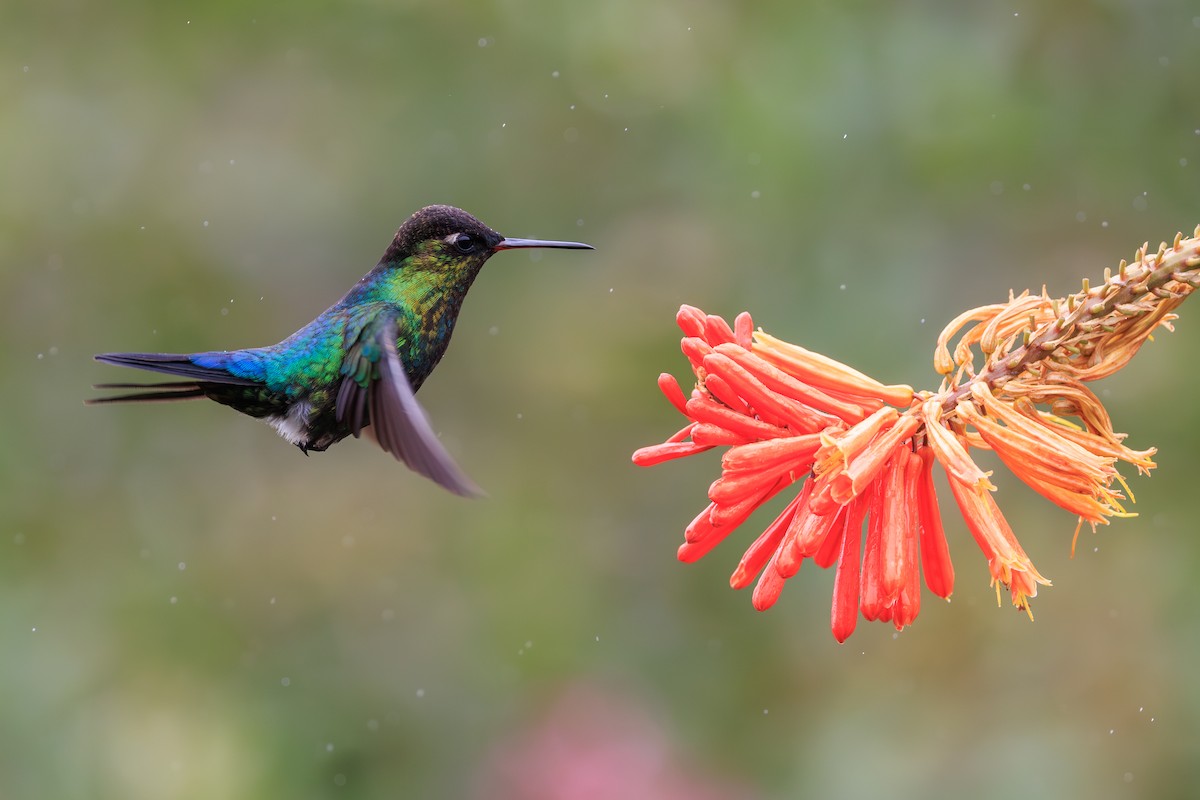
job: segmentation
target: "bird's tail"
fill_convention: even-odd
[[[105,363],[163,373],[189,379],[184,381],[145,384],[127,383],[113,383],[97,384],[93,388],[100,390],[126,389],[135,391],[120,395],[90,399],[85,402],[91,404],[185,400],[213,396],[214,384],[225,386],[259,386],[256,381],[232,375],[224,367],[205,366],[195,363],[197,358],[219,363],[219,354],[108,353],[96,355],[95,360]]]
[[[113,365],[131,367],[201,381],[237,385],[257,385],[257,381],[232,375],[227,369],[224,362],[235,353],[212,353],[177,354],[163,353],[111,353],[95,355],[95,360]],[[208,361],[216,366],[202,365],[201,361]]]
[[[110,403],[133,402],[160,402],[186,400],[207,397],[206,392],[199,382],[164,382],[147,384],[127,383],[114,383],[94,384],[93,388],[99,390],[137,390],[125,394],[87,399],[84,403],[89,405]]]

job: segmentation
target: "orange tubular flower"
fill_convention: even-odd
[[[955,582],[932,476],[934,460],[944,467],[957,506],[986,560],[998,594],[1006,587],[1016,608],[1028,611],[1039,585],[1049,585],[1023,550],[992,496],[995,487],[970,456],[970,447],[993,449],[1005,466],[1040,494],[1094,527],[1114,516],[1130,516],[1122,504],[1128,490],[1116,467],[1122,461],[1148,474],[1155,451],[1126,448],[1098,398],[1082,384],[1119,371],[1159,326],[1172,330],[1175,309],[1200,282],[1200,227],[1191,238],[1179,237],[1150,254],[1145,247],[1100,285],[1061,299],[1027,293],[956,316],[938,338],[933,364],[945,381],[936,393],[881,383],[834,360],[754,330],[750,315],[742,312],[731,327],[724,319],[684,305],[676,317],[696,381],[688,396],[671,374],[659,375],[659,389],[689,423],[662,443],[635,451],[633,462],[645,467],[724,445],[721,476],[708,488],[709,504],[686,528],[678,559],[689,563],[707,554],[772,497],[799,481],[799,492],[743,555],[729,582],[737,590],[756,582],[751,601],[757,610],[769,608],[808,558],[824,569],[836,565],[831,620],[833,636],[841,643],[854,631],[859,615],[904,629],[919,615],[921,577],[936,596],[949,599]],[[976,372],[976,351],[984,357]]]

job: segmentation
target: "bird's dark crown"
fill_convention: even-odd
[[[443,239],[455,233],[464,233],[482,243],[484,248],[490,250],[503,239],[501,235],[470,214],[453,206],[443,205],[431,205],[417,211],[399,228],[381,261],[386,262],[399,261],[412,255],[418,244],[426,241]]]

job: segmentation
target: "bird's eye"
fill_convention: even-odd
[[[453,236],[452,243],[460,253],[470,253],[476,249],[476,242],[469,234],[460,233]]]

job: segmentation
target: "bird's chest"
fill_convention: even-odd
[[[405,315],[397,336],[397,350],[405,367],[406,373],[414,391],[418,389],[441,360],[449,344],[458,317],[458,303],[444,303],[421,314]]]

